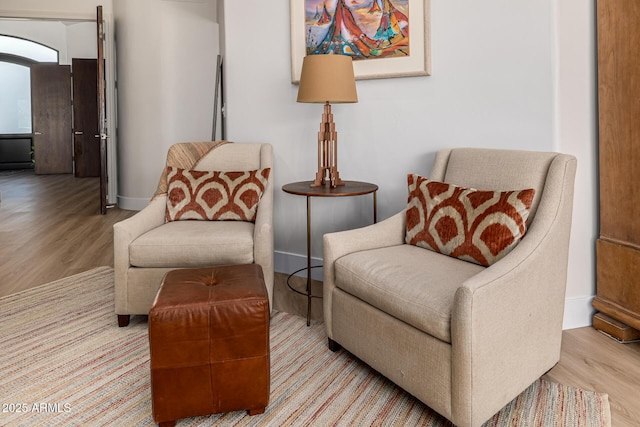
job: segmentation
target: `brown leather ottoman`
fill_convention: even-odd
[[[261,266],[250,264],[169,271],[165,277],[149,314],[149,332],[151,363],[151,383],[154,420],[162,425],[174,425],[176,419],[247,409],[250,415],[263,413],[268,403],[270,390],[269,303]]]

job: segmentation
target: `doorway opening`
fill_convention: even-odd
[[[26,129],[26,136],[31,138],[29,156],[36,174],[60,174],[73,173],[77,177],[100,177],[99,197],[101,214],[115,201],[117,190],[115,152],[115,140],[105,141],[109,136],[105,128],[97,126],[100,119],[107,127],[115,123],[115,68],[113,64],[114,47],[111,35],[112,17],[107,17],[107,22],[103,21],[101,6],[97,6],[97,17],[54,18],[51,14],[27,16],[0,17],[0,33],[44,45],[58,51],[54,57],[29,65],[31,96],[31,133]],[[102,103],[104,112],[105,98],[109,100],[109,115],[96,113],[98,97]],[[105,45],[109,58],[99,62],[98,54]],[[113,174],[107,174],[106,158],[112,159],[109,166]],[[111,64],[107,76],[104,71],[104,64]],[[3,169],[12,168],[17,165],[6,165]],[[110,183],[106,177],[110,175],[114,177]],[[99,89],[104,93],[100,98]],[[24,167],[24,163],[16,166]]]
[[[34,165],[33,150],[31,74],[31,67],[41,63],[58,63],[60,53],[55,49],[40,43],[14,36],[0,34],[0,91],[1,95],[0,100],[0,170],[25,169],[32,169]]]

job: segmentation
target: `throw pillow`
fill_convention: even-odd
[[[167,166],[167,173],[168,188],[167,192],[166,221],[189,220],[226,220],[255,222],[259,201],[267,185],[270,172],[270,168],[248,171],[229,172],[188,170]]]
[[[430,180],[419,175],[408,174],[408,204],[406,212],[406,243],[432,250],[447,255],[486,266],[493,264],[505,256],[515,247],[526,232],[526,223],[535,193],[535,189],[530,189],[511,191],[483,191]]]

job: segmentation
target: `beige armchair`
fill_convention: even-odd
[[[405,243],[406,216],[404,211],[377,224],[359,229],[324,235],[324,314],[329,346],[334,351],[343,347],[458,426],[480,426],[558,362],[560,354],[576,159],[569,155],[554,153],[461,148],[437,152],[430,179],[478,189],[507,190],[534,188],[536,193],[531,206],[527,232],[517,246],[503,258],[488,267],[455,258]]]
[[[259,203],[255,223],[239,221],[181,221],[165,222],[166,195],[158,195],[142,210],[135,215],[114,225],[115,312],[120,326],[128,326],[130,315],[147,315],[163,278],[170,269],[189,268],[215,265],[255,263],[262,267],[271,308],[274,276],[273,209],[273,169]],[[273,167],[271,144],[249,143],[226,143],[208,152],[192,168],[196,170],[245,171]]]

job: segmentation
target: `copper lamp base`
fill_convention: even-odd
[[[337,134],[333,120],[330,103],[326,102],[324,106],[324,112],[322,116],[322,120],[318,134],[318,170],[314,182],[309,186],[314,187],[324,186],[327,179],[332,189],[345,184],[340,178],[337,166]]]

